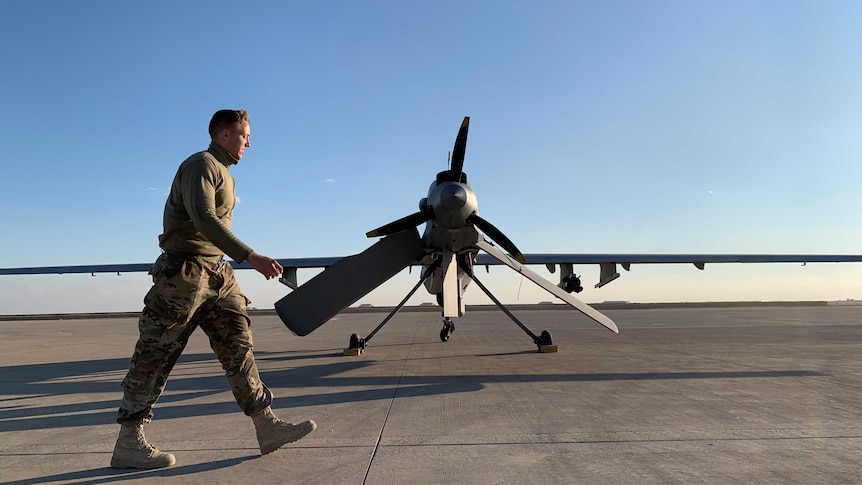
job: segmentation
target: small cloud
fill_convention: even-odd
[[[235,199],[236,203],[239,204],[242,200],[240,196],[236,196]]]
[[[327,178],[329,179],[325,179],[325,183],[332,184],[336,183],[336,180],[331,178]]]
[[[710,194],[714,194],[714,191],[712,190],[707,190],[707,193]]]
[[[166,196],[170,193],[168,189],[161,189],[154,187],[148,187],[147,190],[161,196]]]

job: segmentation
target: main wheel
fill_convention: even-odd
[[[551,334],[546,330],[541,333],[539,340],[539,345],[553,345],[552,340]]]
[[[454,330],[454,323],[446,317],[443,324],[443,328],[440,333],[441,341],[445,342],[448,341],[450,337]]]
[[[355,333],[351,335],[349,342],[349,348],[360,348],[360,340],[359,335]]]

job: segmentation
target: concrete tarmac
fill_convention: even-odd
[[[254,316],[255,352],[263,380],[275,393],[274,411],[286,420],[315,419],[319,428],[308,437],[260,458],[251,421],[239,411],[202,331],[196,332],[155,409],[156,419],[145,428],[149,440],[178,459],[174,467],[150,471],[115,470],[107,467],[119,427],[114,422],[124,377],[137,335],[135,318],[0,322],[0,483],[67,484],[138,483],[433,484],[721,484],[726,483],[829,484],[862,483],[862,306],[812,307],[672,308],[605,311],[621,327],[615,335],[569,309],[539,310],[521,309],[513,313],[535,333],[550,330],[559,353],[539,353],[529,337],[499,311],[471,311],[458,320],[450,342],[440,342],[441,320],[437,312],[399,313],[374,337],[363,356],[340,356],[352,332],[365,336],[385,317],[386,313],[344,313],[305,338],[292,335],[275,316]]]

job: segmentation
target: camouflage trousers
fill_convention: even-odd
[[[134,425],[148,422],[153,418],[152,408],[164,390],[169,375],[195,329],[199,326],[209,338],[210,345],[221,364],[238,405],[246,415],[256,414],[271,404],[272,394],[261,381],[253,355],[251,324],[246,308],[249,302],[240,290],[231,267],[221,257],[183,256],[161,254],[150,271],[154,283],[144,299],[145,307],[139,320],[139,336],[127,375],[121,383],[125,393],[116,419],[119,424]]]

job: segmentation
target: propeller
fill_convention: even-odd
[[[470,117],[464,117],[463,121],[458,133],[453,150],[451,167],[450,168],[451,180],[453,181],[460,182],[463,171],[463,166],[465,155]]]
[[[432,219],[434,215],[433,209],[426,205],[420,211],[397,220],[373,230],[366,233],[366,236],[370,238],[373,237],[385,236],[413,228]]]
[[[472,224],[479,229],[494,242],[509,253],[515,259],[521,263],[526,265],[526,259],[519,249],[515,245],[515,244],[490,222],[474,213],[467,218],[467,222]]]
[[[417,230],[413,227],[412,230],[400,231],[382,239],[361,253],[343,258],[275,303],[275,308],[283,323],[295,334],[301,336],[307,335],[408,266],[415,263],[424,256],[424,248]]]

